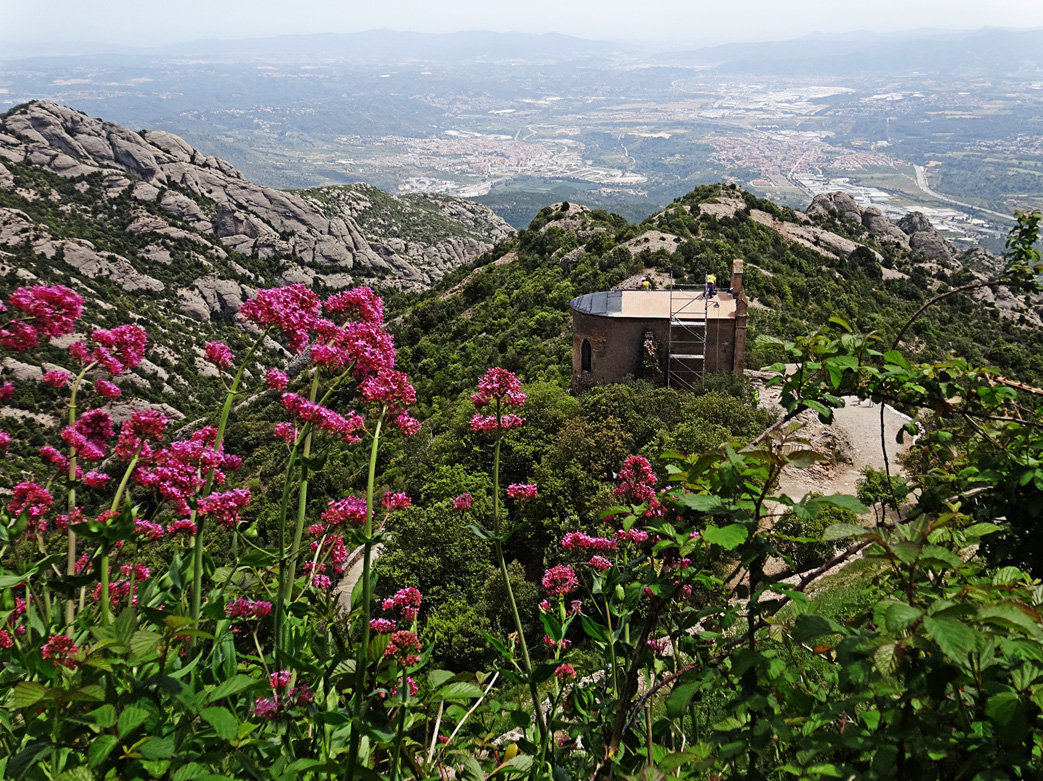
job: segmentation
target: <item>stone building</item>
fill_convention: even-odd
[[[714,298],[707,297],[705,289],[674,286],[665,290],[621,290],[593,293],[573,298],[573,387],[578,390],[592,385],[622,381],[629,375],[680,389],[690,388],[708,372],[742,373],[744,369],[748,301],[743,290],[743,261],[737,258],[733,263],[730,289],[719,288]]]

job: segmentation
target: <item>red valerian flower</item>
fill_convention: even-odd
[[[408,508],[411,504],[411,498],[403,493],[395,493],[387,492],[382,499],[382,503],[383,507],[390,511],[395,510]]]
[[[533,499],[537,497],[537,486],[534,484],[511,484],[507,490],[507,495],[511,498],[524,502]]]
[[[68,372],[59,369],[57,370],[51,370],[43,374],[42,378],[42,382],[56,390],[63,388],[73,376]]]
[[[226,344],[214,341],[206,343],[204,355],[205,360],[221,369],[225,369],[231,366],[234,362],[234,356],[231,350]]]
[[[274,430],[274,436],[291,444],[295,442],[299,432],[293,424],[288,422],[283,422],[275,425]]]
[[[288,386],[289,381],[286,373],[277,369],[271,368],[267,370],[265,378],[265,384],[268,389],[279,391],[285,391]]]
[[[153,541],[164,538],[164,530],[161,524],[138,518],[134,518],[135,528],[135,533],[140,536]]]
[[[367,507],[365,500],[355,497],[350,496],[337,500],[328,503],[328,509],[322,514],[322,519],[331,526],[337,526],[344,523],[359,525],[365,524]]]
[[[15,387],[12,382],[6,381],[0,387],[0,402],[4,402],[10,399],[14,395]]]
[[[83,477],[83,483],[87,486],[93,488],[100,488],[105,487],[110,479],[110,475],[95,471],[90,471]]]
[[[98,409],[85,412],[73,426],[68,426],[61,432],[61,436],[75,451],[77,455],[89,461],[98,461],[105,457],[106,441],[112,437],[114,433],[113,423],[107,412]]]
[[[299,283],[285,287],[259,290],[256,297],[244,303],[239,310],[239,318],[265,329],[272,328],[281,331],[286,338],[291,352],[298,354],[306,347],[321,312],[321,302],[318,296],[304,285]]]
[[[500,367],[495,367],[487,371],[478,383],[478,392],[471,396],[472,403],[479,408],[488,405],[493,399],[497,400],[504,406],[523,406],[527,396],[521,391],[521,384],[515,374]]]
[[[603,572],[612,567],[612,562],[601,556],[595,556],[592,557],[588,563],[592,567],[599,572]]]
[[[403,620],[411,622],[417,618],[419,608],[422,602],[422,593],[414,587],[407,587],[397,591],[393,597],[383,600],[381,608],[385,611],[397,611]]]
[[[390,423],[401,431],[406,437],[412,437],[421,430],[421,423],[413,417],[407,413],[401,411],[397,414],[390,418]]]
[[[396,623],[395,621],[383,618],[379,618],[370,620],[370,630],[377,634],[389,634],[395,631],[396,627]]]
[[[495,416],[482,416],[477,414],[472,417],[470,424],[471,429],[476,432],[493,432],[499,430],[508,430],[518,428],[523,424],[525,419],[517,415],[511,414],[502,415],[498,418]]]
[[[555,674],[558,679],[563,682],[570,680],[574,680],[576,676],[575,670],[571,664],[564,663],[555,668]]]
[[[375,294],[370,287],[358,287],[335,294],[325,302],[325,312],[331,316],[339,316],[342,321],[346,318],[353,317],[364,322],[379,324],[383,322],[383,304],[381,298]]]
[[[9,449],[12,439],[10,435],[5,432],[0,431],[0,451],[5,452]]]
[[[579,585],[577,577],[571,568],[566,565],[558,565],[547,570],[542,580],[542,584],[549,596],[564,596],[576,589]]]
[[[390,641],[384,651],[384,658],[394,658],[400,665],[408,667],[420,662],[421,645],[416,634],[410,631],[399,630],[392,633]]]
[[[30,524],[47,514],[53,502],[52,496],[46,489],[34,482],[28,481],[15,485],[12,491],[12,499],[7,506],[8,512],[16,519],[23,511],[27,511]]]
[[[38,345],[41,337],[51,339],[73,332],[76,322],[82,314],[83,297],[66,287],[37,285],[29,288],[18,288],[9,297],[9,303],[18,314],[16,318],[0,329],[0,346],[22,353]]]
[[[625,459],[624,464],[619,476],[621,482],[613,491],[613,495],[618,499],[635,504],[657,501],[654,486],[658,480],[651,468],[650,462],[642,456],[634,455]]]
[[[635,544],[640,544],[645,542],[648,538],[648,533],[642,530],[632,528],[628,530],[617,530],[617,538],[623,542],[631,542]]]
[[[194,536],[197,532],[197,524],[186,518],[182,518],[169,523],[166,529],[167,536],[175,537],[182,534],[186,536]]]
[[[328,408],[310,401],[297,394],[291,393],[284,393],[281,398],[281,404],[285,410],[298,420],[310,423],[317,429],[324,432],[339,435],[344,442],[351,443],[358,442],[360,438],[357,433],[364,428],[364,422],[361,416],[354,412],[350,412],[347,416],[343,416]]]
[[[473,504],[474,500],[469,493],[465,493],[454,498],[453,503],[453,509],[459,511],[468,510]]]
[[[376,373],[365,378],[359,386],[359,393],[366,402],[384,404],[394,404],[405,407],[416,402],[416,394],[405,373],[391,368],[381,368]]]
[[[79,652],[79,647],[71,638],[63,634],[51,636],[48,641],[41,649],[41,656],[46,659],[51,659],[55,666],[62,666],[74,670],[79,662],[74,658]]]
[[[570,532],[563,538],[561,543],[563,548],[567,550],[577,549],[584,550],[593,550],[610,551],[615,549],[617,545],[616,540],[607,538],[593,537],[581,532]]]
[[[99,329],[92,332],[92,338],[96,345],[92,354],[92,359],[99,362],[106,371],[115,376],[126,370],[136,368],[144,356],[147,340],[147,334],[141,327],[127,324],[109,330]],[[114,349],[116,356],[111,355]]]
[[[239,522],[239,511],[249,503],[252,494],[249,490],[240,488],[222,492],[216,492],[198,500],[197,508],[199,516],[215,518],[223,527],[231,528]]]
[[[94,390],[97,395],[105,398],[114,399],[119,397],[122,392],[118,385],[101,378],[97,378],[94,384]]]
[[[231,618],[250,619],[258,619],[263,618],[270,614],[272,609],[272,603],[265,601],[253,601],[243,598],[239,598],[227,603],[224,611],[227,616]]]

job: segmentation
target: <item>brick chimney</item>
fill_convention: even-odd
[[[744,261],[741,259],[734,259],[732,267],[731,286],[731,291],[734,299],[738,300],[743,293],[743,271]]]

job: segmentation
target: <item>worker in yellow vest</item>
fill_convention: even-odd
[[[711,273],[706,276],[706,298],[712,298],[715,296],[716,288],[716,275]]]
[[[651,289],[651,282],[647,276],[642,279],[641,285],[641,289],[647,291]]]

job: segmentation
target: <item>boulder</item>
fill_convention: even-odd
[[[838,219],[846,219],[862,223],[862,213],[852,196],[842,192],[832,192],[816,195],[805,213],[811,217],[828,217]]]
[[[868,207],[862,211],[862,224],[869,230],[870,234],[884,241],[908,247],[908,238],[905,232],[889,220],[875,207]]]

